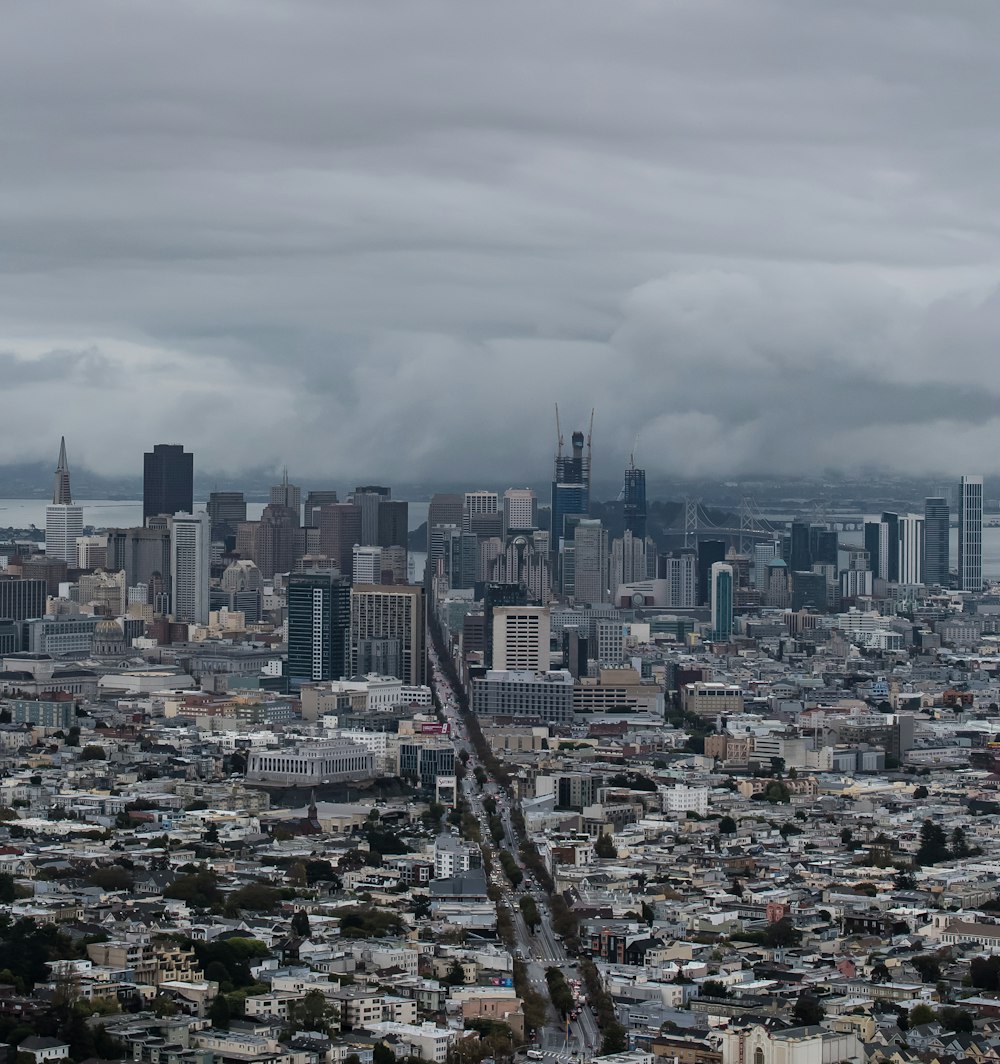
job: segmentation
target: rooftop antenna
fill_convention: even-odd
[[[558,402],[555,405],[555,410],[557,430],[557,457],[561,457],[564,440],[561,430],[558,407]]]

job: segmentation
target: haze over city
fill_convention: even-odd
[[[0,442],[5,460],[48,459],[52,441],[35,433],[39,397],[73,443],[77,466],[117,475],[133,471],[127,438],[140,450],[162,439],[184,439],[207,473],[290,466],[304,476],[517,479],[548,464],[554,400],[579,422],[597,404],[602,451],[610,468],[623,467],[637,431],[650,475],[730,476],[873,468],[957,476],[975,453],[988,473],[998,452],[997,147],[991,103],[1000,87],[993,44],[1000,14],[989,4],[894,3],[787,4],[771,0],[694,3],[525,2],[485,5],[227,1],[154,5],[94,0],[59,7],[59,34],[43,6],[12,5],[0,44],[0,115],[10,143],[0,181],[4,284],[0,297],[0,364],[6,397]]]

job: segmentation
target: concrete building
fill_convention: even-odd
[[[504,717],[544,724],[552,723],[561,724],[572,723],[574,711],[573,676],[566,670],[542,672],[519,672],[489,670],[484,677],[473,681],[472,709],[477,716]]]
[[[382,579],[382,549],[378,546],[370,546],[354,545],[352,552],[352,571],[354,583],[363,584],[380,584]]]
[[[898,517],[898,583],[905,585],[915,585],[924,583],[923,566],[925,551],[925,519],[923,515],[908,514]]]
[[[548,670],[550,662],[550,617],[548,608],[527,606],[498,606],[493,609],[493,668],[498,671],[522,671],[543,672]]]
[[[573,537],[573,597],[576,602],[591,603],[603,603],[608,601],[608,545],[607,532],[600,520],[585,518],[577,521]]]
[[[527,532],[536,530],[538,526],[538,502],[536,493],[532,489],[526,488],[517,489],[511,488],[505,491],[503,497],[504,531],[505,535],[516,532]]]
[[[247,779],[261,782],[315,786],[327,782],[331,783],[374,778],[374,756],[370,750],[347,739],[336,738],[312,741],[308,743],[279,750],[255,750],[248,755]]]
[[[983,476],[964,476],[960,478],[958,517],[958,568],[959,586],[960,590],[978,592],[983,587],[982,566]]]
[[[175,621],[206,625],[209,619],[210,601],[209,597],[211,554],[210,520],[206,511],[195,514],[177,512],[170,520],[171,566],[171,612]]]
[[[351,635],[352,675],[376,672],[397,676],[406,683],[415,686],[423,685],[425,676],[425,604],[423,588],[417,586],[375,585],[355,584],[351,592]],[[394,656],[396,664],[393,669],[373,668],[386,654],[391,662]]]

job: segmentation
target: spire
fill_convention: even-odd
[[[53,496],[53,504],[60,505],[69,505],[72,501],[70,485],[70,476],[66,451],[65,438],[61,436],[59,455],[54,479]]]

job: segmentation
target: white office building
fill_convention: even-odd
[[[898,583],[905,585],[923,584],[923,567],[925,528],[923,515],[908,514],[899,516],[898,523]]]
[[[355,545],[352,552],[353,560],[353,579],[356,584],[380,584],[382,572],[382,549],[377,546],[369,546]]]
[[[538,502],[536,493],[532,489],[526,488],[517,489],[513,488],[505,490],[503,499],[505,532],[515,531],[520,532],[532,531],[538,528]]]
[[[493,667],[499,671],[520,671],[543,672],[548,670],[550,662],[550,615],[547,607],[501,606],[493,609]]]
[[[963,476],[960,480],[958,515],[958,564],[959,586],[960,590],[976,592],[981,590],[983,585],[982,566],[983,476]]]
[[[76,567],[78,563],[78,554],[77,543],[83,532],[83,512],[82,507],[70,504],[51,504],[46,507],[46,526],[45,537],[46,555],[66,562],[71,567]]]
[[[209,516],[205,511],[195,514],[177,513],[171,518],[170,539],[171,561],[171,611],[175,621],[204,625],[208,623],[210,608],[209,589],[210,585],[211,541]]]

